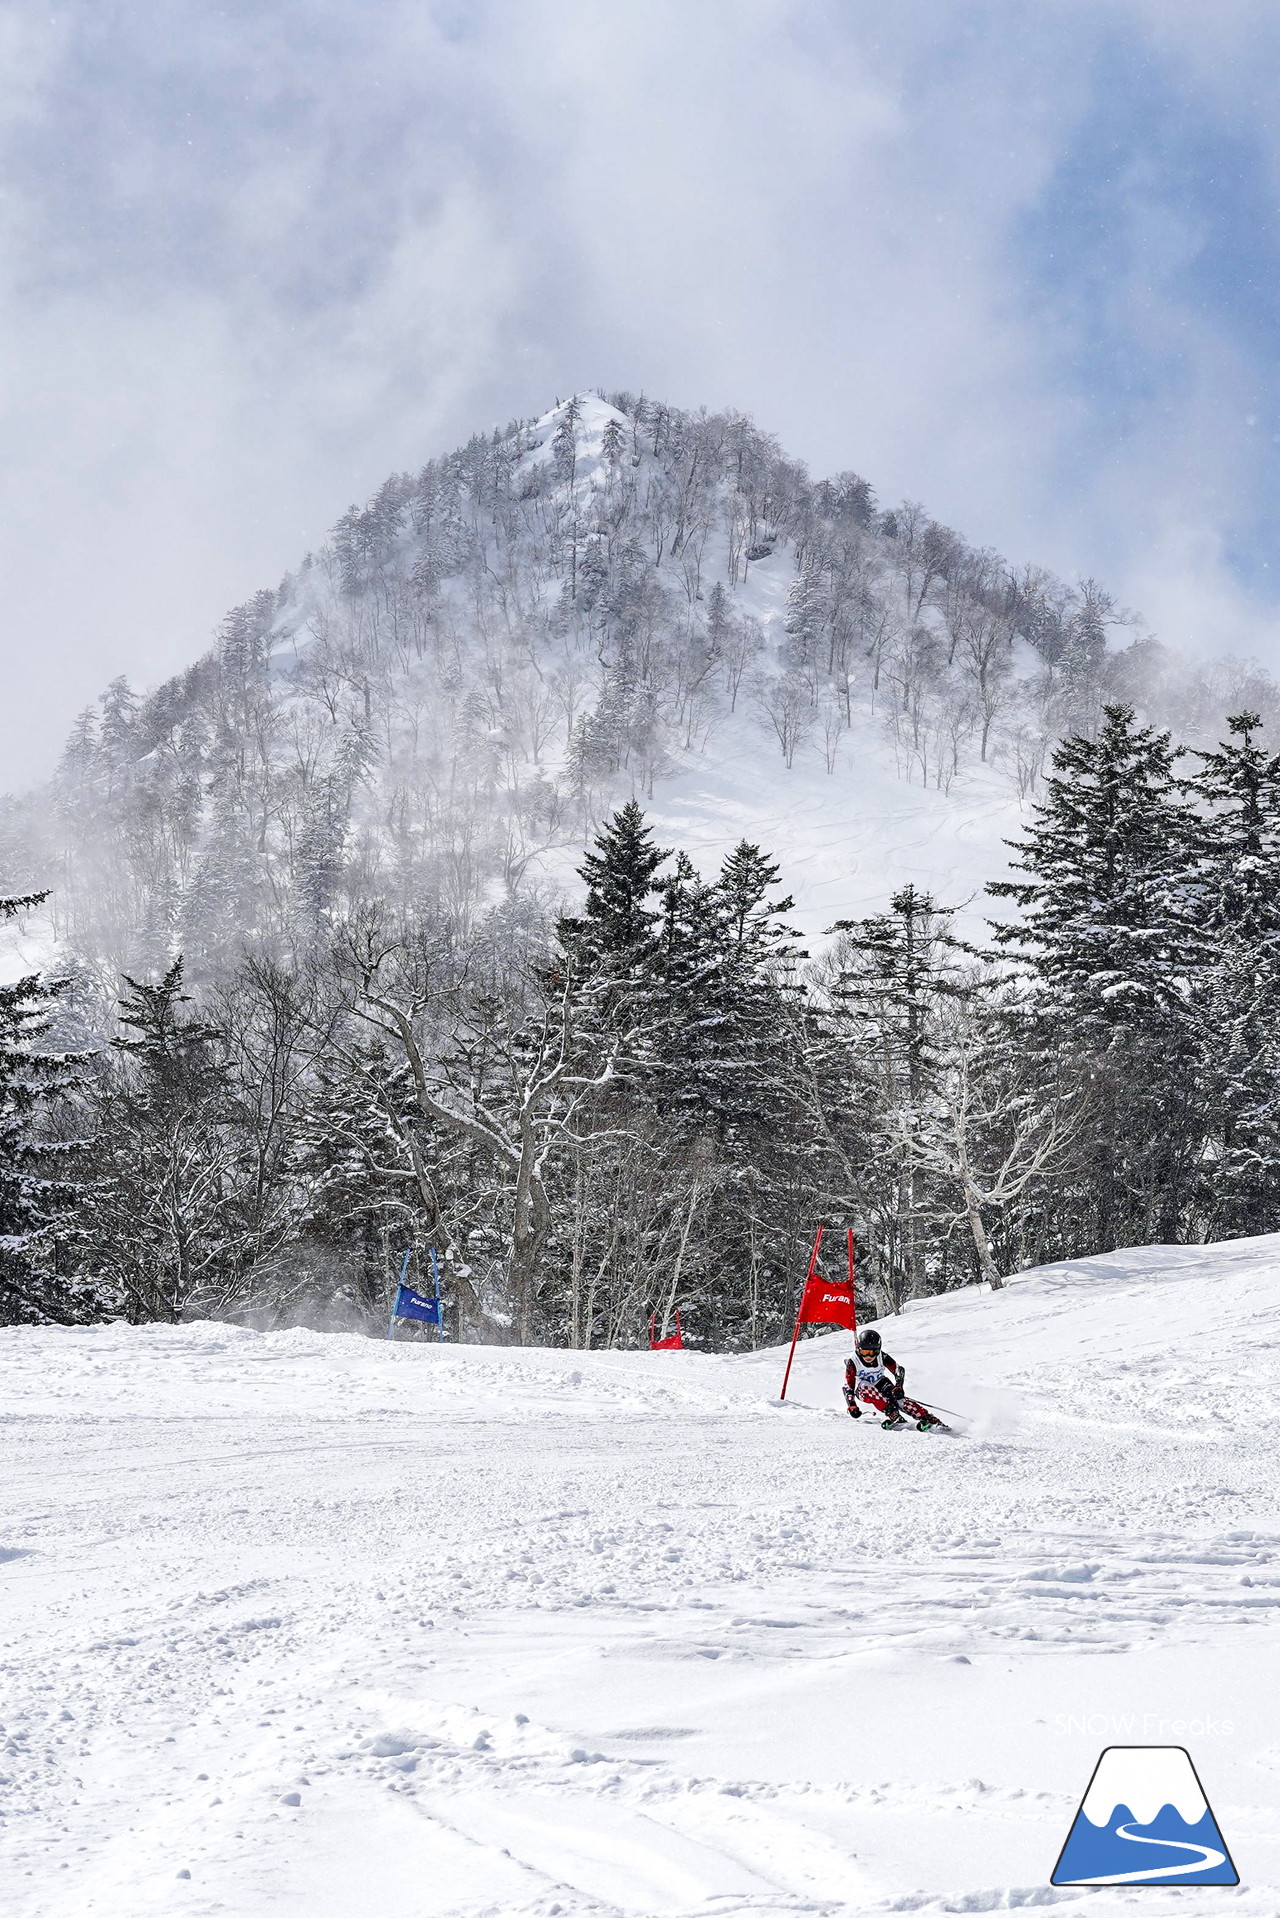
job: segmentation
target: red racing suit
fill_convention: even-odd
[[[860,1401],[889,1416],[897,1415],[914,1420],[932,1419],[934,1415],[924,1406],[904,1396],[905,1368],[883,1350],[875,1363],[868,1364],[855,1354],[846,1363],[844,1394],[851,1415],[859,1416],[856,1402]]]

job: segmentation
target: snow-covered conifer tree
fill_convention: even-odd
[[[1108,705],[1096,738],[1074,735],[1057,748],[1026,838],[1013,846],[1024,878],[994,883],[989,892],[1016,903],[1020,918],[995,927],[997,942],[1020,956],[1036,987],[1049,1045],[1077,1061],[1089,1084],[1089,1209],[1083,1250],[1180,1235],[1200,1161],[1204,1124],[1191,1013],[1194,986],[1207,961],[1198,872],[1202,828],[1175,770],[1176,753],[1168,733],[1138,725],[1131,706]]]
[[[121,1034],[111,1043],[116,1060],[105,1076],[99,1103],[100,1130],[91,1249],[99,1271],[122,1291],[130,1317],[176,1321],[198,1295],[209,1305],[236,1294],[242,1250],[234,1202],[237,1141],[232,1123],[229,1075],[221,1032],[189,1008],[181,957],[153,984],[126,978],[120,1009]]]
[[[924,1290],[931,1209],[921,1137],[938,1070],[939,1018],[946,999],[960,990],[960,971],[973,954],[950,930],[950,912],[910,884],[893,896],[888,913],[838,923],[833,929],[840,936],[828,989],[835,1032],[854,1060],[860,1091],[858,1120],[864,1135],[857,1157],[862,1161],[862,1201],[869,1228],[864,1237],[875,1277],[886,1304],[893,1310]]]
[[[1204,1221],[1214,1237],[1265,1232],[1280,1224],[1280,754],[1266,753],[1256,741],[1260,715],[1246,712],[1228,718],[1229,740],[1196,755],[1202,764],[1191,786],[1208,807],[1201,874],[1204,923],[1210,935],[1210,950],[1196,991],[1196,1038],[1212,1133],[1205,1157]]]
[[[63,984],[27,974],[0,987],[0,1322],[73,1322],[94,1315],[111,1303],[107,1295],[87,1284],[74,1268],[78,1242],[74,1229],[74,1211],[84,1192],[73,1171],[81,1146],[53,1122],[57,1108],[83,1085],[85,1055],[45,1050],[43,1045]],[[0,897],[0,922],[42,905],[48,894],[39,893],[20,897]]]
[[[671,853],[657,847],[640,805],[633,799],[618,809],[595,840],[595,850],[586,854],[579,872],[588,889],[581,919],[565,922],[566,930],[592,958],[616,967],[641,963],[653,944],[659,910],[649,903],[657,890],[656,873]]]

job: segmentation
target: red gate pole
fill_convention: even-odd
[[[849,1227],[847,1231],[847,1242],[849,1283],[850,1301],[855,1333],[857,1328],[855,1280],[855,1245],[853,1228]]]
[[[817,1233],[807,1275],[805,1288],[802,1293],[798,1308],[789,1355],[779,1400],[784,1401],[795,1351],[807,1287],[814,1274],[825,1227],[820,1226]]]

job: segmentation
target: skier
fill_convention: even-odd
[[[850,1417],[862,1417],[859,1400],[886,1414],[881,1423],[886,1430],[902,1428],[908,1418],[915,1421],[919,1430],[948,1429],[929,1409],[904,1395],[905,1368],[884,1351],[880,1334],[872,1328],[857,1333],[854,1354],[846,1363],[844,1394]]]

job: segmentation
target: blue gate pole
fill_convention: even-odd
[[[396,1306],[398,1305],[400,1288],[403,1286],[411,1257],[411,1249],[406,1249],[404,1253],[388,1328],[387,1338],[391,1340],[394,1336],[394,1329],[396,1318]]]
[[[435,1247],[431,1245],[429,1252],[434,1282],[437,1313],[438,1342],[444,1342],[444,1334],[439,1273],[437,1255]]]

